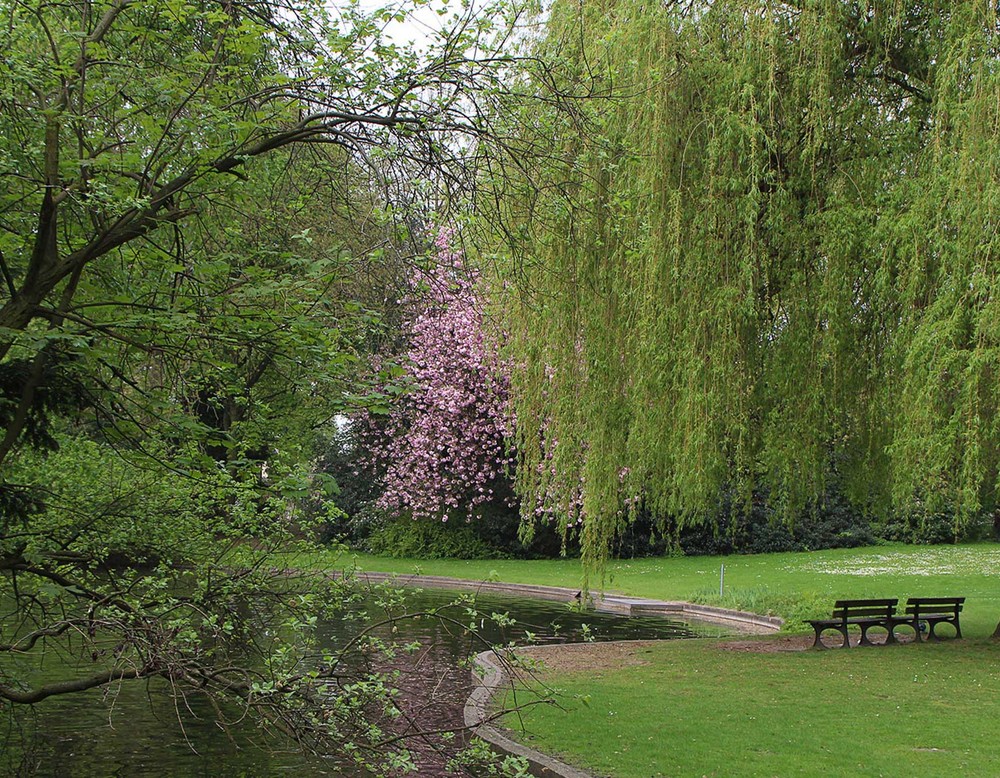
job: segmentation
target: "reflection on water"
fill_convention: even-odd
[[[269,742],[248,724],[225,731],[218,726],[216,713],[206,701],[196,697],[184,700],[171,694],[167,682],[157,679],[146,682],[131,682],[115,688],[51,698],[38,705],[28,720],[2,723],[0,744],[6,744],[7,760],[0,760],[0,771],[6,769],[18,743],[29,745],[23,760],[27,774],[73,778],[116,776],[205,776],[228,778],[247,776],[364,776],[364,771],[333,760],[280,751],[281,743]],[[399,671],[402,691],[397,729],[401,733],[462,726],[461,709],[473,685],[466,660],[487,644],[577,642],[581,640],[668,639],[726,634],[723,628],[690,625],[652,617],[626,617],[573,610],[564,604],[531,599],[476,596],[474,616],[464,602],[444,609],[445,620],[424,617],[397,620],[380,628],[380,633],[402,644],[419,641],[421,647],[382,661],[379,669]],[[436,737],[412,741],[420,776],[443,775],[447,754],[455,745]],[[427,591],[413,594],[406,602],[410,613],[442,608],[462,595],[453,592]],[[337,649],[359,632],[357,622],[325,622],[320,631],[325,648]],[[498,625],[491,614],[507,614],[515,623]]]

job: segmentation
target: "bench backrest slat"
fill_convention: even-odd
[[[884,618],[894,615],[898,599],[860,599],[856,600],[836,600],[832,614],[832,618],[845,619],[856,617],[869,617]]]
[[[952,605],[964,603],[966,597],[912,597],[908,599],[907,604],[922,605]]]
[[[834,608],[872,607],[894,607],[898,604],[898,599],[859,599],[855,600],[836,600]]]
[[[893,613],[894,609],[888,606],[884,606],[879,608],[855,608],[834,610],[832,615],[836,618],[847,617],[884,617]]]
[[[926,614],[930,614],[936,612],[950,612],[954,613],[956,618],[958,613],[963,610],[963,604],[966,597],[934,597],[932,598],[909,598],[906,605],[906,614],[913,615],[919,617],[921,613]]]

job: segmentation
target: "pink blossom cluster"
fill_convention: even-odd
[[[536,521],[544,521],[567,526],[583,524],[583,495],[584,479],[581,473],[576,476],[575,482],[567,484],[560,481],[560,473],[555,464],[555,454],[560,442],[550,431],[550,423],[547,419],[542,425],[542,434],[541,438],[542,456],[536,467],[542,487],[536,495],[533,514]],[[547,375],[550,369],[546,366]]]
[[[413,309],[405,324],[408,347],[402,363],[409,375],[411,387],[392,407],[382,435],[370,450],[372,471],[384,473],[384,490],[376,503],[381,509],[410,513],[413,518],[436,518],[446,522],[450,516],[464,512],[468,520],[479,506],[494,499],[499,479],[506,479],[513,463],[509,442],[513,431],[509,400],[509,370],[501,363],[496,346],[486,335],[476,273],[464,266],[462,252],[454,248],[455,235],[452,230],[442,230],[436,239],[432,265],[414,276],[406,303]]]

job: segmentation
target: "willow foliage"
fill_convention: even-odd
[[[551,152],[507,191],[508,224],[502,300],[516,369],[514,388],[520,439],[520,484],[529,516],[552,508],[568,523],[583,521],[585,556],[598,561],[633,505],[691,522],[711,515],[723,495],[745,501],[759,488],[790,513],[817,501],[832,474],[860,507],[952,510],[958,521],[995,505],[997,492],[1000,294],[1000,84],[996,6],[979,0],[842,0],[667,2],[556,0],[539,53],[557,64],[531,85],[540,94],[589,94],[586,100],[553,99],[521,120],[521,136]]]

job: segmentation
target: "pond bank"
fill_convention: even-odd
[[[680,601],[657,600],[606,592],[591,596],[588,606],[596,611],[634,616],[658,616],[683,620],[705,621],[732,627],[742,632],[754,634],[768,634],[778,631],[785,621],[778,617]],[[528,597],[569,603],[580,600],[581,590],[562,587],[521,584],[492,581],[477,581],[441,576],[356,571],[354,575],[359,580],[374,583],[394,581],[405,587],[452,589],[507,596]]]
[[[513,740],[489,723],[495,718],[490,711],[492,699],[500,688],[512,682],[506,669],[507,663],[493,651],[483,651],[475,657],[473,673],[479,680],[480,684],[469,697],[464,710],[465,725],[477,736],[489,743],[499,751],[526,759],[530,764],[534,775],[546,778],[594,778],[591,774]]]
[[[475,656],[473,673],[479,685],[473,690],[466,703],[463,712],[465,725],[478,736],[502,752],[525,758],[531,764],[533,774],[547,778],[594,778],[591,774],[515,741],[489,723],[496,717],[491,714],[491,703],[498,690],[512,681],[506,660],[490,649]],[[725,625],[746,634],[769,634],[778,631],[784,623],[782,618],[680,601],[655,600],[605,592],[591,597],[587,605],[595,611],[637,616],[651,616],[708,622]],[[580,600],[581,592],[572,588],[487,581],[473,581],[443,576],[366,572],[356,572],[357,579],[370,583],[393,581],[405,587],[454,589],[497,595],[528,597],[569,603]],[[545,652],[550,649],[573,649],[572,645],[531,647],[531,651]],[[605,651],[617,643],[601,643]],[[579,648],[589,648],[591,644],[579,644]]]

